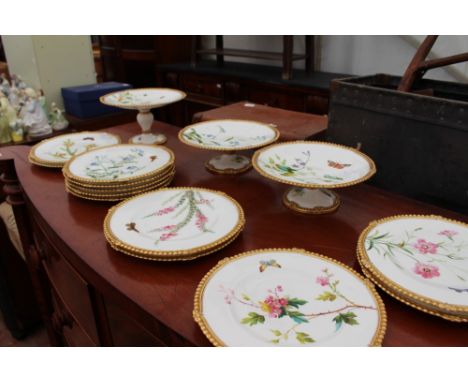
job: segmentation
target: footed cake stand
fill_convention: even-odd
[[[340,197],[330,188],[339,188],[354,185],[369,179],[376,171],[375,163],[366,155],[355,149],[340,145],[331,143],[308,141],[297,141],[272,145],[256,152],[252,160],[254,168],[262,175],[276,181],[294,186],[286,191],[283,197],[283,202],[288,208],[302,213],[319,214],[334,212],[340,205]]]
[[[153,123],[154,119],[151,109],[161,107],[184,99],[187,95],[183,92],[178,90],[166,88],[143,88],[139,89],[134,89],[115,92],[100,97],[100,102],[109,106],[121,108],[125,109],[138,110],[137,120],[142,130],[142,134],[137,135],[130,138],[129,143],[142,144],[163,144],[167,141],[167,137],[162,133],[155,134],[151,132],[151,127]]]
[[[206,121],[187,126],[179,132],[179,139],[185,144],[202,149],[221,151],[223,153],[208,160],[205,165],[208,170],[215,173],[224,174],[235,174],[244,172],[250,169],[252,165],[251,161],[248,157],[236,153],[239,151],[252,149],[265,146],[274,142],[279,138],[279,131],[275,128],[263,123],[245,120],[225,119],[221,120]]]

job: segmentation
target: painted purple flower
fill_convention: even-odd
[[[418,250],[421,254],[436,254],[437,252],[438,245],[435,243],[429,242],[424,239],[418,239],[416,244],[413,245],[414,248]]]
[[[220,284],[219,289],[220,292],[225,294],[224,299],[225,303],[230,304],[235,297],[234,290],[229,288],[223,288],[225,287],[221,285]]]
[[[451,239],[453,236],[458,234],[458,232],[453,230],[444,230],[440,232],[437,234],[445,236]]]
[[[421,263],[416,263],[413,269],[413,271],[417,274],[421,275],[423,278],[428,279],[435,277],[439,277],[440,275],[439,269],[437,266]]]
[[[281,292],[283,291],[283,287],[280,285],[279,284],[276,288],[276,291]]]

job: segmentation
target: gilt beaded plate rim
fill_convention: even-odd
[[[356,185],[365,181],[372,177],[377,171],[375,163],[369,156],[354,148],[339,144],[321,141],[311,141],[302,140],[298,141],[277,143],[260,149],[255,152],[252,158],[252,164],[256,171],[266,178],[285,184],[298,187],[307,188],[322,188],[326,189],[337,188],[342,188]],[[369,164],[369,171],[361,177],[352,181],[333,184],[329,184],[303,183],[291,181],[272,175],[264,170],[258,161],[260,155],[269,150],[282,146],[298,145],[296,144],[322,145],[334,147],[350,151],[364,159]]]
[[[277,141],[280,137],[280,133],[278,129],[266,123],[250,120],[239,119],[229,118],[224,119],[219,119],[215,120],[203,121],[188,125],[178,132],[178,136],[179,140],[186,145],[200,149],[224,152],[231,152],[249,150],[258,148],[269,145]],[[225,147],[211,146],[200,144],[196,144],[185,139],[184,134],[188,129],[193,128],[197,126],[209,124],[217,122],[240,122],[256,124],[266,128],[273,131],[274,135],[270,140],[258,143],[259,144],[234,147]]]
[[[459,225],[468,230],[468,224],[454,219],[447,218],[437,215],[406,214],[396,215],[372,221],[369,224],[362,232],[359,237],[357,247],[357,257],[362,268],[371,273],[373,277],[385,286],[401,296],[403,300],[408,298],[417,303],[428,305],[434,307],[434,311],[438,309],[448,314],[457,315],[457,313],[468,313],[468,306],[446,303],[420,294],[412,291],[392,280],[381,272],[373,263],[368,256],[365,246],[365,240],[370,231],[379,225],[385,223],[405,219],[421,219],[443,221],[453,224]]]
[[[171,88],[161,87],[143,87],[145,88],[140,88],[121,90],[108,93],[100,97],[99,100],[102,103],[109,106],[114,107],[133,110],[147,109],[151,109],[165,106],[182,100],[186,98],[187,94],[180,90]],[[168,91],[179,94],[182,97],[173,101],[160,103],[136,104],[131,105],[119,104],[111,103],[106,100],[107,97],[120,93],[133,92],[140,91],[144,91],[158,90]]]
[[[211,327],[208,321],[203,314],[203,298],[206,287],[216,273],[227,265],[237,261],[243,258],[270,252],[284,252],[307,256],[332,263],[332,264],[341,268],[349,273],[362,283],[374,301],[378,318],[377,326],[374,334],[368,346],[381,346],[387,327],[387,315],[385,306],[373,283],[342,262],[326,256],[313,252],[298,248],[264,248],[243,252],[237,255],[225,258],[221,260],[205,274],[199,283],[195,292],[194,301],[193,318],[209,341],[215,346],[227,346]]]
[[[65,177],[74,181],[77,183],[82,183],[90,185],[122,185],[150,179],[151,177],[163,174],[170,168],[174,166],[175,160],[174,152],[170,149],[164,146],[158,146],[147,144],[117,144],[110,146],[97,148],[78,155],[69,160],[65,165],[62,170]],[[116,148],[117,147],[140,147],[165,151],[169,156],[169,160],[162,166],[154,170],[139,175],[126,177],[112,180],[107,180],[87,178],[72,174],[70,170],[70,167],[75,160],[78,160],[87,155],[92,155],[97,153],[104,152],[107,150]]]
[[[85,153],[95,149],[121,144],[121,138],[116,134],[111,133],[107,132],[89,131],[83,131],[79,132],[64,134],[49,138],[43,140],[31,147],[29,152],[28,157],[29,162],[35,165],[43,167],[56,168],[63,168],[64,165],[74,157],[65,160],[59,161],[49,161],[41,158],[36,155],[36,151],[39,147],[52,141],[57,140],[71,136],[90,134],[97,135],[106,135],[116,139],[115,143],[108,145],[92,148],[85,152]]]
[[[236,236],[243,230],[245,223],[245,215],[241,205],[233,198],[229,195],[221,191],[199,187],[165,187],[159,189],[138,195],[125,200],[109,209],[103,223],[104,231],[106,239],[121,248],[146,258],[153,257],[157,258],[165,256],[172,257],[192,257],[195,255],[207,252],[230,240],[232,237]],[[186,190],[193,190],[215,194],[229,201],[235,208],[238,214],[238,219],[233,228],[222,237],[210,243],[188,249],[176,250],[150,250],[134,246],[119,239],[111,229],[110,224],[113,216],[117,210],[126,204],[140,198],[146,197],[149,195],[169,191],[183,191]]]

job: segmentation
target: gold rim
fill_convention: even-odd
[[[285,206],[290,209],[294,211],[299,212],[302,214],[320,215],[321,214],[331,213],[337,210],[341,203],[341,199],[337,193],[330,190],[327,191],[330,192],[335,196],[335,200],[332,206],[328,207],[315,207],[310,209],[299,206],[298,204],[288,199],[287,196],[290,191],[291,190],[287,190],[283,195],[282,201]]]
[[[139,192],[132,194],[117,196],[119,195],[111,195],[103,197],[99,195],[98,196],[91,194],[80,193],[71,189],[66,188],[67,192],[77,197],[84,199],[96,201],[112,201],[110,202],[120,201],[134,197],[141,194],[141,192],[148,193],[167,186],[172,182],[173,178],[171,178],[164,182],[159,186]]]
[[[139,193],[148,191],[153,190],[170,181],[175,177],[175,171],[167,177],[157,182],[140,187],[132,188],[125,190],[120,189],[110,190],[101,190],[97,191],[89,189],[82,189],[65,181],[65,184],[67,189],[81,194],[85,196],[108,197],[133,196]]]
[[[175,159],[173,151],[163,146],[158,146],[158,148],[166,152],[169,156],[169,161],[161,167],[150,172],[141,175],[131,176],[124,178],[116,180],[100,180],[90,179],[78,176],[71,173],[69,168],[73,161],[82,156],[92,151],[89,151],[75,156],[68,161],[63,168],[62,171],[65,177],[80,183],[103,185],[108,184],[118,184],[132,182],[140,180],[144,180],[154,175],[162,173],[174,165]],[[141,146],[150,148],[154,148],[154,145],[144,144],[118,144],[110,146],[111,147],[116,147]],[[91,150],[94,152],[103,151],[109,147],[102,147]]]
[[[83,131],[80,132],[65,134],[42,140],[42,141],[34,145],[29,152],[28,157],[30,163],[40,166],[54,168],[61,168],[69,161],[75,157],[72,157],[66,160],[60,162],[56,161],[50,161],[44,160],[36,156],[36,151],[38,147],[52,140],[56,140],[70,136],[81,134],[81,135],[90,134],[104,134],[116,138],[117,141],[116,145],[121,143],[121,139],[118,135],[111,133],[103,132]],[[94,148],[87,151],[86,152],[104,147],[108,147],[106,146],[101,146]],[[113,144],[108,146],[113,146]]]
[[[174,261],[188,261],[203,257],[219,251],[232,243],[239,236],[241,232],[239,232],[233,236],[233,237],[219,245],[219,246],[208,251],[196,254],[190,256],[178,257],[163,256],[159,257],[153,256],[150,257],[139,254],[134,253],[123,248],[121,248],[116,244],[111,241],[110,238],[106,238],[110,246],[115,250],[130,256],[146,260],[171,262]]]
[[[241,258],[255,255],[267,252],[285,252],[298,253],[330,262],[343,268],[363,282],[374,299],[376,305],[379,318],[377,328],[369,346],[381,346],[386,331],[387,323],[387,317],[385,307],[381,298],[375,289],[374,285],[368,280],[348,266],[336,260],[317,253],[295,248],[270,248],[266,249],[261,249],[244,252],[235,256],[225,258],[220,261],[209,271],[205,275],[200,282],[196,290],[194,298],[194,304],[193,317],[209,341],[215,346],[227,346],[214,332],[203,315],[202,300],[204,291],[208,283],[216,272],[228,264],[236,261]]]
[[[188,257],[207,252],[212,250],[241,232],[245,223],[245,217],[244,212],[240,204],[230,196],[220,191],[205,188],[195,187],[172,187],[168,188],[161,188],[155,191],[149,192],[135,196],[120,203],[109,209],[104,221],[104,232],[107,239],[120,248],[145,258],[166,256],[167,257]],[[153,193],[166,191],[169,190],[194,190],[214,193],[227,199],[235,205],[239,215],[238,223],[223,237],[209,244],[184,250],[171,250],[167,251],[149,250],[133,246],[124,242],[117,238],[110,228],[110,222],[116,210],[127,203],[139,198],[141,198]]]
[[[380,224],[396,220],[417,218],[416,219],[438,220],[460,225],[465,228],[468,228],[468,224],[455,220],[436,215],[413,215],[410,214],[406,215],[397,215],[373,221],[367,226],[361,234],[358,240],[357,251],[357,257],[363,269],[365,269],[372,274],[373,278],[377,280],[388,288],[401,295],[401,299],[408,298],[418,303],[433,306],[434,308],[442,310],[449,314],[466,313],[468,312],[468,306],[444,303],[437,300],[414,293],[393,281],[383,274],[371,261],[365,248],[365,239],[371,230]]]
[[[362,270],[366,277],[386,293],[393,298],[409,306],[422,312],[448,320],[452,322],[463,323],[468,322],[468,318],[464,318],[459,316],[446,314],[428,309],[417,305],[411,302],[404,299],[400,296],[385,286],[374,278],[371,273],[364,268]],[[359,257],[358,259],[359,263],[360,261]]]
[[[252,164],[256,171],[260,173],[262,176],[281,183],[304,188],[322,188],[326,189],[347,187],[361,183],[372,177],[376,172],[376,167],[373,160],[365,154],[356,149],[339,144],[320,141],[303,141],[286,142],[274,144],[256,151],[252,158]],[[291,145],[294,144],[316,144],[327,145],[344,149],[351,151],[360,156],[369,164],[369,172],[360,178],[352,181],[338,184],[309,184],[290,181],[279,178],[269,174],[262,169],[257,162],[259,155],[273,147],[287,145]]]
[[[279,139],[280,133],[278,129],[269,125],[265,123],[250,120],[236,119],[221,119],[217,120],[204,121],[189,125],[185,127],[179,131],[178,136],[179,140],[186,145],[201,149],[207,150],[218,151],[241,151],[253,149],[269,145],[273,143]],[[215,147],[204,145],[198,145],[191,142],[186,141],[183,137],[185,131],[196,126],[209,123],[218,122],[227,122],[225,121],[244,122],[253,123],[261,125],[273,131],[275,135],[271,140],[261,143],[254,145],[232,148],[223,148]]]
[[[64,176],[64,179],[71,184],[75,185],[80,187],[87,188],[94,190],[100,190],[102,191],[126,188],[140,187],[157,182],[169,176],[170,174],[175,172],[175,165],[166,169],[162,173],[158,173],[157,175],[150,178],[127,183],[121,183],[101,185],[102,184],[92,184],[79,182]]]
[[[149,108],[148,110],[166,105],[180,101],[186,98],[187,94],[181,90],[169,88],[162,88],[150,87],[148,88],[141,88],[122,90],[111,92],[104,95],[99,98],[99,101],[103,104],[113,107],[134,110]],[[104,98],[115,94],[120,93],[135,91],[143,91],[145,90],[168,90],[179,93],[182,97],[179,99],[168,103],[156,104],[157,105],[151,104],[141,104],[137,106],[136,105],[132,106],[124,105],[118,105],[106,102]]]

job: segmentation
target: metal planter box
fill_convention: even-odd
[[[377,166],[377,174],[370,182],[380,187],[461,212],[468,213],[468,85],[429,80],[422,80],[416,83],[412,90],[420,94],[395,91],[401,78],[382,74],[372,76],[348,78],[332,81],[331,90],[328,136],[331,141],[355,147],[360,143],[361,150],[373,158]]]

